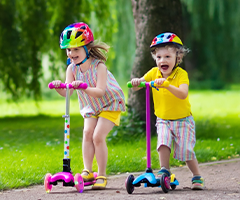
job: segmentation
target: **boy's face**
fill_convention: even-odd
[[[156,49],[156,55],[155,53],[156,58],[156,62],[157,66],[161,72],[163,77],[166,78],[171,74],[172,70],[176,64],[176,50],[175,48],[171,48],[161,47]]]

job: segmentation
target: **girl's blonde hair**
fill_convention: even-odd
[[[156,53],[157,49],[161,48],[172,49],[176,50],[177,58],[177,64],[180,64],[181,63],[183,58],[186,54],[190,52],[190,48],[189,50],[187,47],[174,44],[167,44],[167,45],[154,48],[151,52],[151,54],[154,60],[156,60]]]
[[[93,41],[95,42],[92,42],[86,45],[88,49],[90,49],[89,53],[90,55],[91,56],[97,59],[99,59],[106,62],[107,61],[107,57],[106,53],[107,53],[110,47],[110,46],[103,42],[99,42]]]

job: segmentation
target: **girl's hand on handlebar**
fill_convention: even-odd
[[[78,86],[82,83],[84,82],[82,81],[76,80],[78,81],[74,81],[71,83],[74,88],[78,88]]]
[[[60,87],[60,84],[63,83],[59,80],[55,80],[53,81],[52,82],[52,83],[55,87],[56,88]]]

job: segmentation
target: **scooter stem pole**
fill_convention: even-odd
[[[65,122],[64,137],[64,159],[65,159],[69,158],[69,154],[70,132],[70,117],[69,113],[70,105],[70,93],[69,86],[67,83],[66,88],[66,108],[65,115],[62,117],[65,118]]]
[[[151,168],[151,128],[150,111],[150,88],[149,83],[146,83],[146,135],[147,151],[147,168]]]

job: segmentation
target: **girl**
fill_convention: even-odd
[[[105,189],[107,183],[106,176],[106,169],[108,153],[107,147],[105,139],[108,134],[112,129],[114,125],[118,126],[120,122],[121,111],[125,111],[125,101],[123,92],[113,75],[107,69],[104,63],[106,60],[106,55],[100,50],[108,51],[108,47],[105,43],[95,44],[92,32],[87,24],[81,22],[79,23],[71,24],[64,29],[60,37],[60,45],[61,49],[66,49],[67,57],[71,59],[71,64],[67,67],[66,76],[66,83],[72,83],[73,87],[78,87],[83,82],[87,83],[88,87],[86,90],[77,90],[78,97],[81,115],[84,117],[84,124],[82,148],[84,167],[82,174],[83,180],[87,182],[95,180],[92,170],[92,165],[94,156],[95,154],[98,166],[98,176],[95,183],[92,188],[95,189]],[[60,89],[55,89],[60,95],[65,96],[67,91]],[[60,85],[61,81],[57,80],[52,82],[57,88]],[[70,91],[70,95],[74,92],[72,91]]]
[[[158,173],[157,177],[160,178],[162,174],[171,175],[169,163],[172,142],[173,142],[174,158],[182,161],[186,161],[188,167],[192,173],[193,176],[192,181],[192,189],[204,189],[204,181],[200,174],[197,160],[195,155],[194,148],[196,140],[195,135],[195,123],[192,116],[190,103],[188,97],[188,91],[189,81],[187,72],[177,65],[182,61],[183,56],[190,51],[184,47],[182,42],[178,36],[172,33],[162,33],[154,38],[150,47],[153,58],[156,62],[157,67],[154,67],[141,78],[135,78],[130,81],[134,87],[134,90],[138,90],[138,86],[140,82],[147,81],[147,82],[154,81],[158,85],[159,91],[153,88],[152,88],[155,114],[157,117],[156,128],[157,126],[158,139],[157,150],[158,150],[161,169]],[[167,79],[170,85],[161,86]]]

